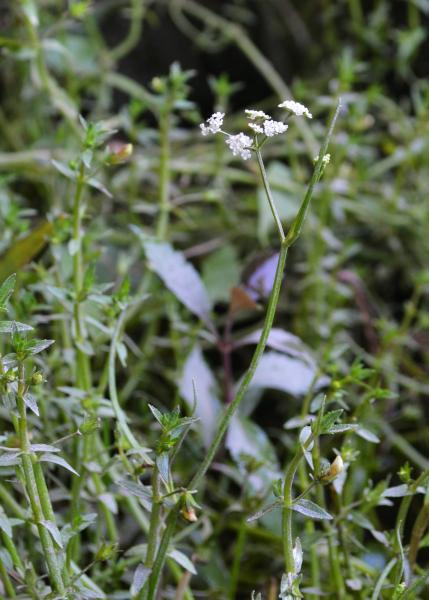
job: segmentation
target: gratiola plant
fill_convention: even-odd
[[[264,165],[261,150],[270,137],[285,133],[288,127],[284,122],[273,120],[262,111],[246,110],[251,136],[242,132],[232,135],[222,130],[224,113],[214,113],[201,127],[202,135],[217,134],[226,135],[226,143],[234,155],[238,155],[245,160],[251,159],[252,151],[256,156],[267,199],[278,231],[280,247],[276,271],[261,335],[248,368],[234,397],[225,410],[220,420],[214,437],[199,468],[187,486],[188,491],[198,487],[212,462],[231,421],[239,406],[247,390],[262,356],[271,330],[277,307],[288,250],[298,239],[312,198],[315,186],[321,177],[328,160],[327,155],[328,144],[340,111],[340,103],[338,103],[322,144],[309,185],[298,212],[286,233],[285,232],[274,202]],[[166,521],[166,527],[160,542],[147,584],[147,593],[143,596],[149,600],[153,600],[156,595],[170,542],[175,530],[177,518],[180,510],[180,503],[176,503],[170,511]],[[296,571],[297,560],[293,561],[293,549],[291,545],[291,536],[287,535],[285,545],[287,580],[293,583],[293,575]],[[311,119],[311,114],[302,104],[286,101],[279,106],[298,116],[305,115]],[[283,596],[287,597],[287,590],[284,585]]]

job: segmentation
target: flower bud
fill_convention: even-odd
[[[344,467],[344,463],[341,455],[338,455],[327,470],[320,475],[320,480],[324,482],[328,482],[335,478],[343,471]]]
[[[30,380],[30,384],[33,385],[39,385],[43,383],[44,379],[43,374],[39,371],[37,371],[33,373]]]
[[[90,418],[86,420],[79,426],[79,430],[80,434],[85,435],[90,434],[94,432],[100,428],[100,421],[99,417],[90,417]]]
[[[125,162],[129,159],[132,154],[133,150],[133,145],[130,143],[125,143],[117,141],[109,143],[108,148],[109,154],[107,158],[107,163],[111,165],[116,165],[121,164]]]

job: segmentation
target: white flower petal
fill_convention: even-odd
[[[297,116],[301,116],[303,115],[311,119],[313,115],[309,111],[307,107],[300,103],[296,102],[292,100],[286,100],[277,106],[290,111]]]
[[[211,115],[206,121],[207,125],[204,123],[200,124],[201,132],[203,136],[218,133],[221,129],[223,121],[225,114],[220,112],[216,112]]]
[[[251,153],[250,149],[252,145],[252,139],[248,136],[243,133],[238,133],[240,134],[230,136],[226,139],[226,143],[234,156],[240,156],[243,160],[247,160],[251,157]]]

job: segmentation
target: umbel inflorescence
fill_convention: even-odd
[[[251,158],[251,151],[261,147],[265,143],[266,139],[286,132],[289,126],[282,121],[273,120],[269,115],[260,110],[246,109],[247,126],[251,131],[249,136],[243,132],[233,135],[226,132],[222,129],[225,114],[221,112],[215,112],[207,119],[205,123],[200,124],[201,131],[203,136],[220,133],[226,136],[226,143],[234,156],[239,156],[245,160]],[[312,115],[305,106],[292,100],[286,100],[277,106],[288,111],[296,116],[304,116],[312,119]]]

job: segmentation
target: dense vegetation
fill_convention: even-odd
[[[429,591],[428,325],[429,253],[429,89],[425,62],[428,3],[424,0],[395,5],[389,2],[282,2],[163,0],[121,2],[74,0],[19,0],[6,4],[1,19],[0,126],[0,598],[216,599],[425,599]],[[293,98],[308,107],[285,103]]]

